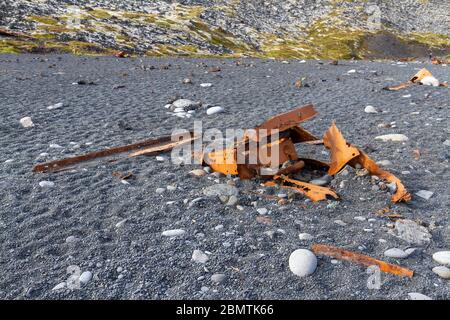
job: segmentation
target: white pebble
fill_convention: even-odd
[[[200,86],[206,88],[207,87],[211,87],[212,85],[212,83],[201,83]]]
[[[416,195],[426,200],[428,200],[432,197],[434,193],[431,191],[425,190],[421,190],[417,192]]]
[[[62,103],[58,103],[47,107],[48,110],[52,110],[60,108],[64,106],[64,104]]]
[[[159,162],[163,162],[166,161],[166,158],[162,156],[156,156],[156,160]]]
[[[304,249],[298,249],[292,252],[289,258],[289,267],[292,273],[300,277],[304,277],[313,274],[317,267],[317,259],[315,255],[311,251]]]
[[[33,127],[34,126],[34,122],[33,124],[31,117],[24,117],[19,120],[22,126],[25,128]]]
[[[441,251],[433,254],[433,260],[434,260],[440,264],[450,266],[450,251]]]
[[[404,259],[411,255],[415,250],[413,248],[405,250],[405,251],[401,249],[397,248],[392,248],[385,251],[384,254],[387,257],[399,259]]]
[[[366,114],[367,113],[378,113],[378,112],[374,107],[369,105],[370,106],[366,106],[364,110]]]
[[[336,220],[333,222],[341,226],[347,226],[347,223],[346,223],[341,220]]]
[[[299,235],[299,239],[301,240],[308,241],[314,239],[314,238],[311,234],[305,233],[300,233]]]
[[[437,266],[432,269],[432,271],[440,277],[444,279],[450,279],[450,269],[448,267],[442,266]]]
[[[183,236],[186,232],[185,230],[181,229],[173,229],[171,230],[167,230],[162,232],[162,236],[170,237]]]
[[[93,276],[92,272],[88,271],[86,271],[82,273],[79,278],[80,283],[85,284],[86,284],[91,280]]]
[[[209,257],[204,253],[200,250],[194,250],[193,254],[192,255],[192,260],[195,262],[204,264],[205,263],[209,260]]]
[[[124,227],[122,226],[126,223],[127,219],[124,219],[122,220],[117,223],[116,223],[115,227],[118,228]]]
[[[47,187],[53,187],[54,185],[54,183],[50,181],[41,181],[40,183],[39,181],[39,186],[44,188]]]
[[[263,215],[267,214],[268,210],[265,208],[258,208],[257,211],[259,214]]]
[[[432,86],[437,87],[439,86],[439,80],[432,76],[426,76],[420,81],[422,85]]]
[[[215,106],[217,107],[212,107],[208,108],[206,112],[208,116],[209,115],[212,115],[224,112],[224,109],[221,107],[219,106]]]
[[[413,293],[408,293],[409,298],[412,300],[432,300],[431,298],[423,294],[415,292],[411,292]]]
[[[384,142],[392,141],[395,142],[404,142],[409,140],[407,136],[403,134],[386,134],[388,135],[384,135],[375,137],[375,140],[380,140]]]
[[[65,288],[66,288],[66,282],[62,282],[58,284],[52,288],[52,291],[56,291],[61,290]]]

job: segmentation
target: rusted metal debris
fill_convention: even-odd
[[[313,201],[325,200],[328,196],[339,200],[338,194],[332,189],[297,180],[291,176],[302,170],[321,170],[333,177],[347,165],[360,169],[364,168],[369,173],[396,185],[396,191],[392,198],[392,202],[410,201],[411,196],[398,178],[377,166],[375,162],[366,154],[355,146],[348,144],[334,122],[321,139],[299,126],[299,124],[314,117],[317,113],[312,105],[307,105],[273,117],[254,128],[253,134],[246,134],[232,145],[224,149],[209,151],[202,150],[199,154],[191,154],[204,165],[209,165],[213,171],[219,172],[227,175],[237,175],[242,179],[250,179],[258,176],[266,180],[265,186],[279,186],[305,195]],[[174,142],[171,137],[165,137],[149,140],[134,144],[113,148],[78,156],[36,165],[32,171],[37,172],[58,171],[65,167],[82,162],[126,152],[131,152],[127,157],[134,157],[144,155],[154,155],[170,151],[176,147],[195,142],[197,138],[191,131],[190,137]],[[331,154],[331,159],[329,163],[319,160],[303,158],[298,155],[295,144],[310,144],[315,145],[324,144]],[[257,158],[255,163],[250,163],[249,144],[256,144],[257,150],[266,152],[257,152]],[[270,156],[274,150],[278,151],[275,161]],[[274,139],[272,133],[276,131],[278,135]],[[267,155],[265,158],[260,154]]]
[[[312,247],[312,251],[317,254],[324,255],[336,259],[348,261],[353,262],[367,266],[377,266],[381,272],[394,274],[398,276],[412,278],[414,274],[414,271],[397,265],[392,264],[364,255],[355,252],[349,251],[336,247],[327,245],[319,244],[314,244]]]
[[[411,86],[415,84],[421,84],[421,81],[428,77],[434,78],[431,72],[425,68],[423,68],[415,75],[408,81],[395,86],[387,87],[383,88],[384,90],[393,91],[398,91]],[[439,83],[438,87],[448,87],[448,85],[445,81],[445,83]]]

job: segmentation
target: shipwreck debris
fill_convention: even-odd
[[[304,195],[313,201],[325,200],[329,197],[339,200],[339,195],[332,189],[323,185],[319,186],[309,182],[296,180],[291,176],[301,171],[309,169],[327,171],[330,178],[338,173],[347,165],[363,170],[394,185],[395,192],[392,198],[392,202],[410,201],[411,196],[398,178],[392,174],[382,169],[366,154],[358,148],[350,144],[346,141],[334,122],[324,135],[322,141],[308,131],[299,126],[299,124],[314,117],[317,113],[313,105],[307,105],[273,117],[251,130],[246,130],[244,136],[239,138],[232,145],[225,148],[210,150],[204,147],[198,152],[191,155],[204,165],[209,165],[213,171],[227,175],[237,175],[242,179],[251,179],[257,176],[265,180],[265,186],[278,186]],[[34,172],[60,171],[62,168],[82,162],[126,152],[132,152],[127,156],[130,158],[144,155],[151,156],[170,151],[177,147],[192,143],[199,138],[190,131],[190,136],[180,140],[174,141],[174,137],[169,136],[148,140],[138,143],[112,148],[83,155],[36,165],[33,169]],[[297,153],[295,144],[323,145],[330,150],[331,158],[330,163],[313,159],[301,158]],[[249,161],[251,150],[251,146],[256,147],[256,162]]]
[[[423,68],[415,75],[408,81],[395,86],[387,87],[383,88],[384,90],[393,91],[398,91],[409,87],[415,84],[427,85],[431,86],[440,87],[447,87],[449,86],[447,82],[441,83],[434,77],[430,71],[425,68]]]
[[[348,261],[353,262],[367,266],[377,266],[381,272],[394,274],[398,276],[412,278],[414,274],[414,271],[397,265],[392,264],[373,258],[369,256],[350,251],[345,250],[337,247],[327,245],[319,244],[315,244],[312,246],[312,250],[315,254],[324,255],[336,259]]]

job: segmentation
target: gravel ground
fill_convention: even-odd
[[[448,117],[450,89],[416,86],[397,92],[385,92],[382,87],[403,82],[425,64],[420,63],[342,62],[337,66],[315,61],[285,63],[271,60],[244,60],[238,65],[232,60],[152,59],[127,59],[47,55],[4,56],[0,57],[0,149],[0,267],[0,299],[407,299],[410,292],[423,293],[434,299],[450,299],[450,285],[430,270],[438,264],[431,259],[434,252],[450,249],[448,173],[449,147],[444,144],[450,132]],[[241,209],[226,206],[214,197],[204,197],[201,189],[231,179],[213,176],[195,177],[188,174],[195,166],[176,166],[169,161],[159,162],[152,156],[109,162],[105,159],[77,166],[74,170],[50,174],[32,174],[32,166],[37,163],[168,134],[175,128],[191,129],[195,120],[202,120],[204,128],[249,128],[272,116],[307,103],[314,103],[320,115],[303,126],[320,136],[335,119],[347,140],[367,150],[374,159],[392,161],[389,170],[401,178],[412,194],[425,189],[435,193],[428,201],[415,196],[409,204],[392,205],[391,211],[424,225],[432,235],[431,242],[416,246],[389,233],[392,221],[376,214],[378,210],[390,205],[390,195],[367,176],[357,176],[352,168],[336,176],[331,184],[342,197],[341,201],[311,203],[300,196],[285,206],[245,191],[263,189],[268,194],[281,191],[262,188],[258,181],[236,181]],[[330,258],[318,256],[318,267],[310,277],[299,278],[289,270],[288,260],[291,252],[300,248],[310,248],[312,243],[330,244],[403,265],[416,271],[411,280],[382,273],[380,290],[367,289],[368,275],[365,268],[348,262],[333,263]],[[227,112],[209,116],[202,110],[189,120],[168,115],[164,106],[176,96],[223,107]],[[69,279],[68,266],[83,272],[81,289],[51,289]],[[406,260],[383,257],[385,249],[418,247]],[[377,141],[375,136],[400,132],[410,138],[405,143]],[[450,80],[450,67],[425,65],[441,82]],[[321,146],[299,149],[302,155],[327,159]],[[112,175],[113,171],[132,172],[135,176],[126,185]],[[257,208],[267,208],[271,224],[257,222]],[[205,252],[209,261],[201,263],[190,260],[195,249]],[[162,236],[162,231],[181,228],[187,233],[173,238]],[[18,121],[27,115],[32,118],[35,127],[23,128]],[[293,83],[304,76],[310,86],[297,89]],[[374,106],[380,113],[368,114],[363,111],[368,104]],[[299,233],[310,233],[314,240],[299,240]],[[96,85],[72,85],[78,80],[93,81]],[[156,188],[177,187],[158,195]],[[50,110],[46,107],[63,102],[62,108]],[[42,181],[54,182],[52,187],[39,186]],[[192,78],[193,84],[183,84],[182,79]],[[207,72],[212,67],[220,67],[221,72]],[[211,281],[212,274],[225,274],[214,277],[220,284]],[[212,87],[200,87],[205,82],[212,83]],[[414,150],[420,150],[420,158],[415,157]],[[336,224],[334,220],[342,220],[346,225]],[[394,123],[387,128],[377,125]],[[198,196],[204,199],[191,204]]]

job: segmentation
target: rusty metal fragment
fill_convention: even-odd
[[[423,79],[427,77],[433,77],[432,73],[428,70],[425,68],[423,68],[407,82],[405,82],[395,86],[387,87],[383,88],[384,90],[393,91],[398,91],[405,88],[409,87],[415,84],[420,84]],[[448,83],[439,83],[440,88],[441,87],[448,87]]]
[[[367,170],[372,175],[378,176],[379,178],[396,184],[396,191],[392,198],[392,202],[396,203],[403,201],[405,202],[411,200],[411,196],[407,191],[400,179],[399,179],[392,174],[380,168],[369,156],[359,149],[347,143],[342,134],[334,122],[325,134],[323,139],[324,141],[324,145],[330,150],[332,161],[328,174],[333,175],[340,171],[347,163],[353,167],[359,166]]]
[[[286,189],[290,189],[305,195],[313,201],[317,201],[326,200],[328,195],[336,199],[339,199],[339,197],[334,191],[329,188],[318,186],[308,183],[289,178],[285,176],[275,176],[274,179],[276,182],[277,180],[281,181],[281,187]]]
[[[398,276],[412,278],[414,274],[414,271],[397,265],[392,264],[364,255],[358,253],[345,250],[337,247],[327,245],[317,244],[312,245],[312,251],[317,254],[324,255],[336,259],[348,261],[353,262],[367,266],[377,266],[382,272],[386,273],[390,273]]]

